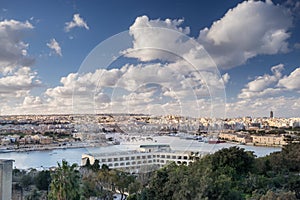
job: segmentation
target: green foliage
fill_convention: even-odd
[[[101,195],[101,191],[100,193],[97,186],[97,177],[95,173],[92,173],[88,172],[82,177],[83,193],[84,197],[88,198],[91,197],[95,196],[99,196]]]
[[[268,190],[266,194],[262,196],[261,196],[260,200],[274,200],[272,199],[281,200],[295,200],[297,199],[294,193],[293,193],[289,191],[290,192],[281,191],[275,192],[271,190]]]
[[[282,158],[283,164],[282,162],[283,167],[286,166],[289,171],[299,172],[300,170],[300,143],[292,143],[288,145],[286,145],[283,149],[281,153],[282,157]]]
[[[136,177],[125,172],[108,168],[108,166],[104,165],[99,170],[99,162],[94,169],[93,165],[89,168],[85,168],[82,178],[83,192],[83,196],[87,199],[91,197],[98,197],[102,199],[113,199],[113,195],[116,191],[120,192],[123,200],[125,197],[125,193],[127,192],[130,194],[137,194],[140,190],[141,185],[136,179]]]
[[[91,168],[90,159],[88,157],[86,163],[84,167],[89,168]]]
[[[41,194],[36,188],[34,189],[33,189],[31,193],[25,197],[25,200],[40,200]]]
[[[245,149],[241,149],[238,147],[229,147],[231,148],[226,148],[219,151],[209,156],[210,160],[211,164],[210,162],[213,171],[218,171],[222,173],[235,173],[235,175],[242,175],[247,174],[247,173],[252,171],[254,166],[254,161],[255,157],[252,152],[247,152],[243,150]]]
[[[91,167],[92,170],[95,171],[99,170],[100,169],[99,160],[96,159]]]
[[[137,195],[131,198],[147,200],[154,199],[223,199],[292,199],[300,198],[300,186],[299,165],[298,160],[300,153],[298,144],[292,144],[285,147],[281,152],[272,154],[266,157],[256,159],[252,152],[248,152],[237,147],[231,147],[227,149],[223,149],[213,154],[207,156],[193,163],[189,166],[177,166],[174,162],[154,173],[146,187]]]
[[[49,199],[60,200],[75,200],[83,198],[97,197],[103,199],[113,199],[113,194],[119,191],[124,199],[125,193],[129,193],[127,199],[136,200],[154,200],[209,199],[217,200],[246,199],[250,200],[257,199],[265,200],[270,199],[285,199],[289,200],[300,199],[300,144],[289,144],[283,148],[281,152],[277,152],[261,158],[255,158],[252,152],[248,152],[243,149],[236,147],[231,147],[227,149],[222,149],[213,154],[207,156],[187,166],[183,165],[177,165],[173,162],[158,170],[151,173],[142,175],[138,179],[137,177],[124,172],[112,169],[105,165],[99,166],[99,161],[96,160],[93,165],[82,168],[80,175],[76,165],[70,165],[64,160],[50,176],[48,171],[44,171],[38,172],[33,170],[28,173],[15,169],[13,173],[14,180],[20,180],[22,186],[26,187],[35,183],[38,190],[47,190],[51,179]],[[33,189],[26,199],[36,199],[40,198],[40,191]]]
[[[51,182],[51,178],[50,173],[48,170],[45,170],[38,172],[34,179],[34,182],[36,186],[39,190],[48,190],[49,186]]]
[[[33,177],[29,174],[24,174],[21,178],[21,182],[20,180],[21,184],[22,189],[23,188],[27,188],[31,185],[33,184]]]
[[[78,170],[76,170],[77,166],[76,164],[71,165],[68,165],[67,161],[63,160],[62,165],[58,162],[58,168],[51,174],[51,178],[52,180],[50,186],[50,191],[49,196],[48,196],[50,200],[79,200],[81,196],[81,190],[80,185],[81,183],[80,174]]]

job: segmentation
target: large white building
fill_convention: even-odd
[[[199,159],[199,158],[208,153],[192,152],[180,152],[171,150],[170,145],[160,144],[155,144],[151,145],[140,145],[140,148],[137,150],[116,152],[110,153],[104,153],[82,154],[82,165],[85,165],[89,158],[90,164],[94,164],[95,160],[99,160],[100,167],[105,164],[111,169],[119,169],[127,172],[134,173],[142,173],[152,171],[158,169],[162,167],[166,164],[170,162],[174,162],[179,165],[181,164],[188,165],[195,160]]]
[[[8,160],[0,159],[0,200],[11,200],[12,190],[12,172],[13,160]]]

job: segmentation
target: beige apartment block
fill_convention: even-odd
[[[272,146],[280,146],[285,145],[288,143],[283,139],[285,139],[284,135],[278,135],[280,136],[274,135],[265,135],[263,136],[252,136],[253,140],[253,144],[261,145]]]
[[[250,135],[246,134],[232,133],[220,133],[219,136],[220,139],[224,139],[225,140],[237,142],[242,143],[252,143],[252,139]]]

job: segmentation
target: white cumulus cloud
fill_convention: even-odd
[[[283,87],[289,90],[292,90],[300,92],[300,68],[296,68],[290,75],[286,76],[285,76],[279,81],[278,85]]]
[[[22,22],[14,20],[4,20],[0,22],[0,72],[5,74],[12,71],[16,68],[17,65],[28,66],[32,64],[34,60],[28,57],[27,56],[27,49],[29,45],[23,41],[26,31],[34,28],[32,24],[27,21],[26,22]]]
[[[69,22],[66,22],[65,25],[65,31],[68,32],[72,29],[76,27],[88,29],[86,30],[89,30],[89,27],[86,22],[83,18],[81,18],[79,14],[74,14],[73,16],[73,20]]]
[[[84,74],[72,73],[65,77],[61,78],[61,85],[56,87],[47,89],[45,94],[51,107],[63,108],[64,111],[73,109],[76,112],[87,112],[92,113],[99,109],[102,112],[140,112],[144,107],[148,107],[148,112],[152,114],[160,114],[158,113],[152,113],[158,105],[162,106],[166,104],[170,105],[189,106],[186,102],[198,101],[200,99],[209,99],[211,95],[216,95],[225,89],[224,85],[228,82],[230,77],[227,73],[221,77],[217,74],[207,71],[198,72],[186,62],[182,61],[178,62],[166,64],[157,63],[133,64],[126,64],[118,69],[98,69],[94,72],[89,72]],[[189,115],[185,112],[192,109],[182,108],[177,108],[186,115]],[[170,113],[175,113],[179,110],[169,110]],[[195,116],[195,113],[190,114]]]
[[[130,34],[133,38],[133,48],[129,49],[123,53],[127,56],[137,58],[142,61],[149,61],[157,59],[168,60],[173,60],[177,58],[169,53],[180,52],[179,56],[186,52],[191,46],[184,47],[183,43],[184,42],[180,41],[183,34],[190,34],[190,28],[186,27],[182,28],[181,26],[185,20],[181,19],[173,19],[175,20],[167,19],[163,20],[159,19],[153,20],[144,15],[136,18],[135,22],[130,26],[129,31]],[[172,50],[172,52],[168,52],[165,50]],[[178,49],[178,46],[181,46],[181,49]]]
[[[283,64],[278,64],[280,65],[273,66],[271,69],[273,75],[265,74],[266,75],[256,77],[255,79],[247,84],[245,88],[242,89],[240,94],[237,96],[240,98],[244,98],[242,99],[264,96],[274,94],[281,92],[281,88],[275,88],[276,85],[282,76],[281,72],[284,68]]]
[[[57,54],[57,55],[62,56],[62,53],[60,45],[53,37],[48,44],[47,42],[47,46]]]
[[[290,74],[282,76],[282,72],[284,68],[283,64],[278,64],[280,65],[273,66],[271,69],[273,75],[265,74],[266,75],[256,77],[254,80],[246,84],[245,88],[243,88],[238,96],[239,98],[244,99],[251,99],[261,97],[272,96],[280,94],[282,94],[285,92],[300,92],[300,68],[296,68]]]
[[[226,69],[235,67],[245,63],[247,60],[256,56],[265,54],[270,55],[280,53],[285,53],[289,51],[288,42],[287,40],[290,36],[290,30],[292,26],[292,17],[290,12],[285,8],[279,5],[275,5],[271,2],[253,1],[244,1],[228,11],[221,19],[213,23],[211,27],[201,30],[198,39],[201,44],[203,44],[206,49],[220,68]]]
[[[0,96],[2,101],[8,100],[7,101],[13,100],[16,98],[21,98],[29,93],[31,89],[40,85],[41,84],[40,80],[38,80],[36,72],[32,72],[32,70],[28,67],[22,67],[13,73],[9,75],[0,78]]]

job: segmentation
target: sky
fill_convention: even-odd
[[[134,0],[126,1],[66,0],[41,1],[35,0],[22,1],[12,0],[0,0],[0,115],[21,114],[123,113],[139,113],[155,115],[167,115],[171,114],[195,117],[241,117],[245,116],[262,117],[269,116],[270,110],[274,112],[275,117],[300,117],[300,1],[290,0],[242,1],[202,0],[146,1]]]

